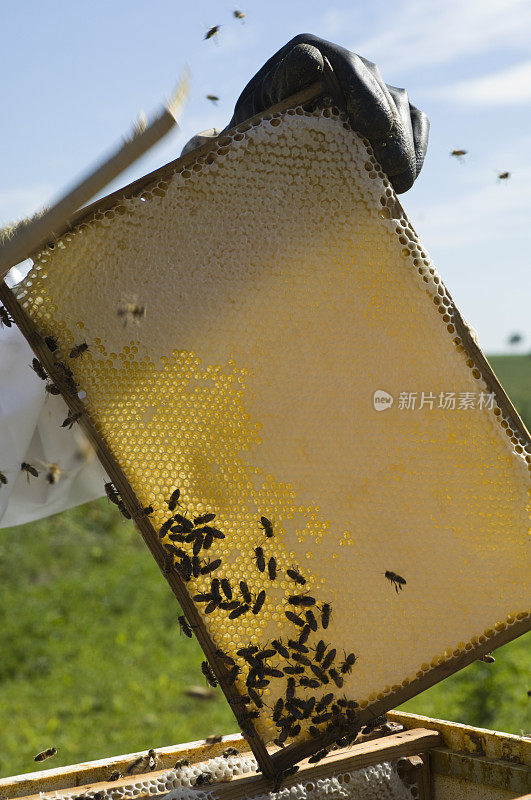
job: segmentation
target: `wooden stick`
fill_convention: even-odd
[[[133,163],[171,130],[174,126],[188,94],[189,74],[187,69],[183,74],[173,95],[148,125],[136,128],[132,136],[124,141],[122,145],[102,163],[90,172],[53,206],[26,224],[21,224],[0,248],[0,278],[4,278],[10,268],[24,260],[37,250],[55,238],[66,226],[74,213]]]

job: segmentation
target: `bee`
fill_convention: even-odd
[[[174,521],[178,523],[182,528],[188,532],[191,532],[194,526],[192,522],[182,515],[178,513],[173,517]],[[169,509],[170,511],[174,511],[174,507]],[[170,503],[167,504],[170,506]],[[191,538],[195,538],[195,536]]]
[[[109,482],[104,484],[104,487],[107,498],[115,505],[119,505],[121,500],[120,496],[113,483]]]
[[[131,515],[127,509],[124,503],[120,499],[120,502],[116,505],[118,505],[118,509],[122,515],[123,516],[127,519],[129,520],[131,519]]]
[[[250,591],[246,582],[242,580],[239,584],[241,593],[245,602],[250,604],[252,601],[252,596]]]
[[[265,560],[264,553],[262,547],[256,547],[254,551],[255,552],[256,564],[258,569],[262,574],[265,570]]]
[[[197,517],[193,519],[194,526],[202,525],[207,523],[215,519],[216,515],[215,513],[207,513]]]
[[[298,641],[300,645],[304,645],[307,641],[311,632],[311,627],[307,624],[305,624],[300,634],[299,639]]]
[[[297,773],[299,769],[299,765],[295,765],[288,768],[279,773],[276,778],[274,786],[274,792],[279,792],[281,786],[284,779],[293,775]]]
[[[286,700],[289,701],[293,700],[295,693],[295,677],[289,677],[287,682],[286,693]]]
[[[255,645],[250,645],[250,646],[242,648],[236,651],[237,655],[238,655],[246,660],[248,660],[253,657],[253,655],[257,653],[260,649]]]
[[[204,536],[203,540],[202,541],[202,545],[205,550],[209,550],[212,545],[214,537],[210,529]]]
[[[185,617],[182,615],[178,616],[178,620],[181,632],[188,638],[193,638],[193,632],[191,627]]]
[[[340,668],[341,674],[350,674],[353,666],[357,660],[355,654],[352,653],[347,656],[345,653],[345,659],[343,663]]]
[[[32,361],[31,367],[39,377],[43,380],[47,380],[48,376],[44,368],[40,362],[37,358],[33,358]]]
[[[313,597],[306,595],[292,595],[288,597],[288,602],[293,605],[298,606],[306,607],[310,606],[315,605],[316,601]]]
[[[478,661],[480,661],[484,663],[495,663],[495,658],[491,653],[487,653],[478,659]]]
[[[77,358],[89,349],[88,343],[84,342],[73,347],[70,352],[69,357],[72,359]]]
[[[287,569],[287,575],[293,579],[297,584],[302,585],[306,584],[306,580],[300,573],[300,572],[293,567],[289,568],[291,569]]]
[[[44,336],[44,341],[50,352],[55,352],[58,348],[58,344],[56,340],[53,336],[46,336],[45,338]]]
[[[169,573],[173,571],[174,567],[174,559],[172,553],[165,553],[164,558],[163,567],[162,567],[164,574],[168,575]]]
[[[324,758],[330,753],[327,749],[323,749],[317,752],[308,759],[308,763],[317,763]]]
[[[170,496],[168,503],[168,507],[171,512],[175,510],[177,506],[181,506],[181,503],[179,501],[180,493],[180,489],[175,489]],[[188,523],[188,520],[185,521]]]
[[[220,25],[216,25],[212,27],[205,33],[204,40],[207,40],[217,35],[219,31],[221,26]]]
[[[380,715],[382,716],[377,717],[370,721],[363,727],[362,732],[365,736],[370,733],[377,728],[386,723],[386,719],[385,715]]]
[[[184,581],[187,582],[189,581],[192,575],[192,560],[187,556],[183,557],[178,567],[180,573]]]
[[[158,532],[159,538],[162,538],[167,535],[172,526],[173,522],[173,518],[170,518],[164,522],[160,528]],[[112,486],[112,484],[106,484],[105,486],[106,494],[107,492],[107,486]],[[111,497],[107,494],[108,498],[113,502],[115,502]]]
[[[329,669],[329,674],[332,679],[338,688],[342,688],[343,684],[343,677],[334,669]]]
[[[468,153],[468,151],[463,149],[455,149],[450,152],[451,157],[452,156],[461,159]]]
[[[280,640],[272,640],[271,644],[277,653],[287,659],[289,658],[289,652],[287,648],[283,644]]]
[[[315,660],[316,662],[320,662],[322,660],[324,653],[326,649],[326,645],[324,641],[320,640],[317,645],[315,651]]]
[[[403,589],[403,585],[406,585],[406,580],[399,575],[395,573],[387,570],[384,574],[387,580],[388,579],[395,588],[397,594],[400,588],[401,592]]]
[[[70,390],[76,392],[77,390],[72,371],[63,363],[59,361],[54,362],[54,366],[64,374],[64,378]]]
[[[284,674],[291,675],[296,675],[304,673],[304,667],[300,665],[293,666],[289,665],[285,667],[284,668]]]
[[[277,565],[276,561],[274,557],[271,557],[269,560],[267,565],[269,578],[271,580],[275,580],[277,576]]]
[[[296,652],[292,654],[292,660],[296,661],[305,666],[311,667],[311,663],[310,659],[306,656],[297,652]]]
[[[284,676],[282,671],[273,667],[264,667],[264,674],[270,677],[282,678]]]
[[[21,462],[21,471],[26,472],[26,476],[29,484],[29,477],[30,475],[37,478],[39,474],[38,470],[30,464],[26,462]]]
[[[216,677],[213,672],[208,662],[206,660],[201,663],[201,669],[204,676],[207,682],[211,687],[216,688],[218,684]]]
[[[190,762],[189,759],[183,758],[185,759],[181,759],[175,763],[174,767],[175,771],[190,766]]]
[[[498,181],[507,180],[510,178],[511,173],[507,171],[503,171],[505,172],[498,173]]]
[[[218,103],[219,99],[219,97],[213,94],[208,94],[207,93],[206,98],[214,104],[216,105]]]
[[[129,321],[137,323],[146,316],[146,305],[141,305],[135,302],[131,302],[129,303],[125,303],[117,308],[117,316],[124,319],[124,327],[126,327]]]
[[[267,538],[270,538],[274,536],[273,526],[269,519],[264,516],[260,516],[260,523],[264,530],[264,532]]]
[[[301,653],[308,653],[309,651],[308,647],[307,647],[299,641],[291,640],[292,639],[288,640],[288,646],[292,649],[297,651]]]
[[[4,326],[10,328],[12,325],[13,321],[5,307],[1,306],[0,309],[0,327]]]
[[[61,394],[61,389],[60,391],[59,387],[52,383],[53,384],[47,384],[45,387],[45,391],[50,394],[56,396]]]
[[[324,629],[327,629],[330,619],[332,611],[332,606],[328,603],[326,603],[321,606],[321,624]]]
[[[336,649],[331,649],[323,659],[321,665],[321,670],[327,671],[333,662],[335,658],[336,654]]]
[[[34,757],[34,761],[39,762],[43,761],[53,756],[57,753],[57,749],[55,747],[51,747],[39,753]]]
[[[69,411],[68,417],[62,423],[61,427],[68,427],[70,430],[76,422],[81,418],[83,412],[78,412],[74,413]]]
[[[334,693],[325,694],[317,704],[315,708],[316,712],[319,713],[325,709],[330,703],[334,697]]]
[[[204,540],[202,536],[197,536],[194,541],[193,546],[193,554],[194,556],[198,556],[203,546],[203,544]]]
[[[218,558],[213,561],[205,563],[201,570],[201,574],[206,575],[204,574],[209,574],[219,568],[222,562],[222,558]]]
[[[242,604],[235,608],[229,615],[229,619],[235,619],[248,612],[250,608],[250,604]]]
[[[61,472],[59,466],[55,463],[51,463],[46,465],[47,471],[45,476],[45,480],[48,485],[52,485],[57,484],[60,478]]]
[[[236,664],[228,672],[226,678],[226,682],[228,686],[232,686],[238,676],[240,669]]]
[[[252,613],[256,615],[259,613],[264,603],[266,596],[265,590],[261,590],[258,595],[252,608]]]
[[[294,613],[290,611],[285,611],[285,615],[288,620],[300,627],[304,627],[305,623],[303,619],[301,617]]]
[[[233,17],[236,19],[243,21],[245,18],[245,13],[240,10],[234,10],[233,13]]]
[[[315,675],[321,682],[321,683],[325,685],[329,683],[329,679],[325,672],[316,664],[310,664],[310,668]]]
[[[157,760],[157,756],[155,750],[151,748],[148,752],[148,764],[150,771],[154,771],[155,769],[156,764]]]
[[[117,780],[122,777],[121,773],[117,770],[114,771],[110,773],[108,780],[110,781],[114,781]]]
[[[247,689],[249,696],[253,702],[259,709],[263,707],[263,702],[260,696],[256,690],[252,687],[247,687]]]
[[[274,722],[279,722],[280,718],[281,718],[284,706],[284,701],[282,697],[279,697],[275,704],[273,711],[272,717]]]
[[[200,773],[197,777],[195,781],[194,786],[199,786],[204,785],[211,784],[213,780],[213,774],[206,772],[204,773]]]
[[[199,577],[201,568],[201,562],[198,556],[193,556],[191,560],[192,570],[193,577],[195,578]]]
[[[311,631],[317,631],[317,621],[314,614],[312,610],[307,610],[305,613],[305,617],[307,621],[307,624]]]
[[[220,586],[225,596],[229,601],[232,600],[233,595],[229,580],[223,577],[220,582]]]
[[[209,745],[212,745],[221,742],[223,738],[222,735],[216,734],[215,735],[211,735],[206,737],[205,739],[205,743]]]
[[[302,686],[309,688],[317,688],[321,685],[320,684],[316,679],[312,679],[305,676],[301,676],[299,683],[301,687]]]
[[[0,471],[0,485],[5,485],[9,482],[8,481],[6,477],[2,471]]]

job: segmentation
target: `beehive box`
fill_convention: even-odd
[[[274,741],[282,749],[276,765],[285,765],[335,739],[353,738],[360,725],[529,627],[525,550],[529,521],[529,436],[473,340],[372,153],[338,109],[314,104],[284,108],[253,120],[90,209],[77,224],[35,256],[33,269],[15,294],[29,321],[28,334],[79,420],[91,430],[125,503],[178,596],[263,769],[272,771],[265,745]],[[54,336],[59,348],[52,354],[42,346],[43,336]],[[89,348],[74,359],[70,350],[82,342]],[[79,396],[61,364],[72,372]]]

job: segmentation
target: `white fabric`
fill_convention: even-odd
[[[34,355],[15,324],[11,328],[0,328],[0,470],[8,480],[7,485],[0,485],[0,527],[18,525],[38,519],[99,497],[104,493],[105,474],[78,425],[74,425],[71,431],[60,426],[69,412],[62,398],[49,395],[44,390],[45,383],[32,371],[31,364]],[[45,481],[48,463],[56,463],[61,471],[58,483],[49,486]],[[23,460],[38,468],[39,478],[28,477],[19,469]]]

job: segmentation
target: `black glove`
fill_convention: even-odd
[[[410,104],[406,90],[385,85],[376,65],[341,47],[309,34],[302,34],[295,37],[271,58],[266,63],[246,86],[236,104],[233,117],[228,127],[232,127],[318,81],[323,79],[327,90],[347,112],[353,128],[369,140],[376,157],[397,193],[405,192],[412,186],[421,169],[427,149],[429,122],[425,114]]]

